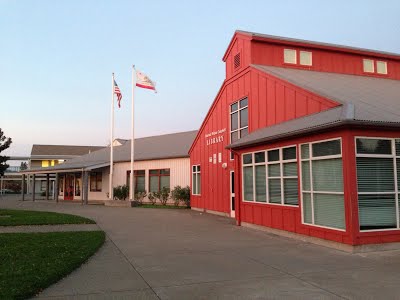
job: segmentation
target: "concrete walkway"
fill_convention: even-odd
[[[107,240],[104,246],[83,266],[39,295],[37,299],[400,299],[400,251],[389,251],[377,253],[351,254],[298,241],[275,236],[262,232],[235,226],[231,219],[198,213],[193,211],[133,208],[113,208],[101,206],[82,206],[78,204],[57,204],[49,202],[25,202],[3,199],[0,203],[0,207],[45,210],[77,214],[94,219],[100,228],[107,233]]]
[[[27,233],[36,232],[53,232],[76,231],[91,231],[102,230],[95,224],[64,224],[60,225],[34,225],[12,226],[0,226],[0,233],[14,233],[23,232]]]

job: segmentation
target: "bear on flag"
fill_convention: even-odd
[[[155,82],[154,82],[145,74],[138,70],[136,72],[136,86],[139,87],[153,90],[156,92],[157,92],[155,86]]]

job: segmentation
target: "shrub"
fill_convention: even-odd
[[[126,200],[127,197],[128,199],[129,193],[129,186],[127,185],[121,185],[123,186],[118,186],[113,189],[114,195],[114,199],[122,200]]]
[[[174,205],[177,206],[179,205],[179,202],[183,202],[189,209],[190,205],[190,190],[189,186],[187,186],[183,188],[182,187],[178,185],[179,186],[175,186],[171,193],[171,196],[174,201]]]
[[[143,203],[143,199],[147,196],[147,192],[145,191],[141,192],[135,192],[134,200],[136,201],[138,205],[142,205]]]
[[[154,205],[156,204],[157,198],[155,194],[157,193],[155,192],[151,192],[148,194],[148,198],[151,204]]]
[[[175,206],[178,206],[181,200],[181,196],[182,190],[181,186],[177,185],[179,186],[175,186],[173,190],[171,192],[171,197],[173,200]]]
[[[165,187],[163,187],[159,193],[159,199],[161,203],[161,204],[165,206],[166,205],[170,195],[170,189]]]
[[[185,204],[187,208],[190,208],[190,188],[191,187],[187,186],[181,189],[181,198],[180,196],[181,201]]]

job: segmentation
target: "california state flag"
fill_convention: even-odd
[[[155,83],[145,74],[138,70],[136,72],[136,86],[143,88],[154,90],[156,93]]]

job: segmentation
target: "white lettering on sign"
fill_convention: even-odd
[[[219,130],[211,132],[212,133],[205,134],[206,142],[206,144],[207,146],[218,143],[225,141],[224,140],[223,132],[224,134],[226,132],[226,128],[224,128]]]

